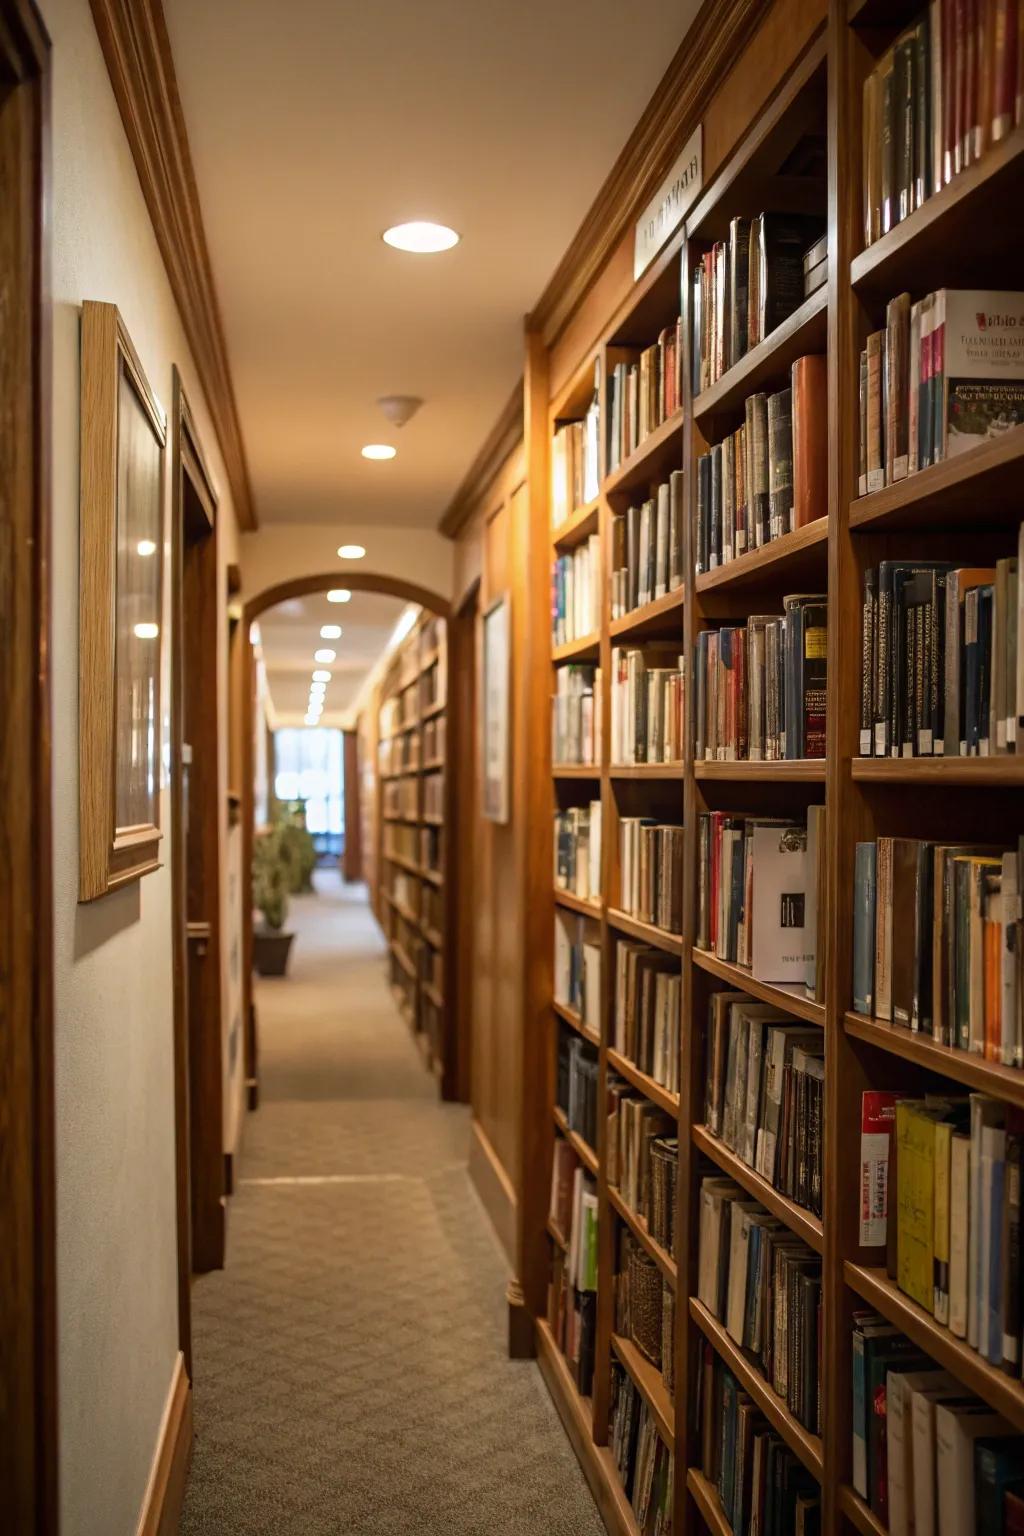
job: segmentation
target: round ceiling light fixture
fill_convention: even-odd
[[[430,221],[411,221],[393,226],[383,232],[382,238],[389,246],[402,251],[417,254],[428,254],[439,253],[453,248],[460,241],[460,235],[448,226]]]
[[[134,629],[135,636],[140,639],[154,639],[158,637],[159,633],[159,625],[154,622],[140,622],[135,624]]]
[[[364,558],[366,554],[366,550],[363,546],[356,544],[345,544],[337,548],[338,558],[356,560]]]
[[[326,624],[321,626],[320,631],[320,637],[325,640],[337,640],[341,638],[342,634],[342,629],[340,625],[334,624]]]
[[[393,445],[380,443],[373,443],[362,446],[361,456],[368,460],[379,461],[386,461],[396,458],[397,450]]]
[[[314,653],[314,659],[317,663],[321,663],[325,664],[333,662],[336,658],[336,653],[333,649],[327,648],[319,648]]]
[[[331,679],[331,673],[325,670],[317,669],[312,672],[311,681],[316,684],[320,683],[327,684]]]
[[[340,604],[350,602],[352,594],[348,589],[332,589],[327,592],[327,601],[333,604]]]
[[[155,554],[157,547],[156,542],[150,539],[141,539],[137,545],[137,552],[140,557],[147,558]]]

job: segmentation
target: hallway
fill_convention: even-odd
[[[604,1529],[536,1367],[504,1358],[506,1265],[465,1173],[468,1110],[441,1102],[385,986],[384,945],[361,888],[344,888],[336,874],[320,872],[317,895],[293,899],[289,924],[297,933],[288,981],[260,983],[261,1107],[249,1119],[230,1212],[227,1268],[198,1280],[193,1289],[195,1443],[181,1530],[184,1536],[392,1536],[443,1531],[446,1536],[597,1536]]]

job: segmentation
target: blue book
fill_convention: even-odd
[[[853,964],[853,1010],[872,1017],[874,1002],[873,994],[874,978],[876,879],[876,842],[857,842],[855,850]]]
[[[1024,1475],[1019,1446],[1019,1437],[985,1437],[975,1441],[975,1528],[977,1532],[1001,1533],[1004,1528],[1004,1505],[1006,1492],[1012,1488],[1018,1492],[1024,1484]]]

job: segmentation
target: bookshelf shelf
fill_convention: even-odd
[[[690,1316],[775,1429],[812,1474],[820,1480],[823,1472],[822,1439],[801,1426],[763,1376],[753,1367],[722,1325],[695,1296],[691,1296],[689,1302]]]
[[[857,532],[921,531],[930,532],[939,528],[975,532],[985,528],[1015,527],[1020,521],[1019,495],[1024,465],[1024,426],[1016,426],[992,441],[984,442],[878,490],[857,498],[850,503],[850,527]]]
[[[637,1068],[628,1058],[609,1046],[607,1050],[608,1065],[667,1113],[678,1119],[680,1104],[679,1095],[659,1084],[654,1078]]]
[[[393,954],[404,971],[411,977],[415,979],[417,975],[415,965],[400,944],[394,940],[391,940],[390,947]]]
[[[844,1017],[845,1031],[850,1035],[980,1091],[989,1093],[1005,1102],[1024,1107],[1024,1071],[985,1059],[973,1053],[939,1043],[928,1034],[912,1032],[901,1026],[848,1011]]]
[[[422,866],[418,866],[417,871],[422,879],[438,888],[442,887],[444,882],[442,873]]]
[[[675,1413],[673,1404],[664,1386],[660,1372],[629,1339],[613,1333],[612,1348],[644,1399],[652,1413],[659,1432],[670,1449],[674,1447],[675,1437]]]
[[[435,718],[444,712],[446,707],[445,700],[441,699],[423,709],[420,717],[421,723]]]
[[[716,421],[731,418],[742,410],[746,397],[761,390],[769,383],[784,380],[793,362],[806,354],[824,352],[826,343],[827,285],[811,295],[784,321],[722,376],[720,380],[693,398],[693,418],[706,436]]]
[[[556,663],[578,660],[585,660],[596,659],[599,650],[600,636],[594,633],[555,647],[552,652],[552,660]]]
[[[608,1201],[612,1209],[629,1228],[636,1240],[656,1263],[664,1276],[675,1289],[678,1279],[677,1266],[671,1256],[651,1236],[645,1221],[629,1206],[615,1186],[608,1184]]]
[[[552,1001],[553,1012],[569,1026],[596,1047],[600,1045],[600,1036],[586,1024],[580,1014],[560,1002]]]
[[[385,851],[383,855],[384,859],[393,864],[418,877],[422,876],[420,867],[416,862],[401,855]]]
[[[444,816],[423,812],[420,819],[422,824],[426,825],[439,827],[444,825]]]
[[[823,758],[773,761],[718,761],[698,760],[694,761],[694,777],[698,780],[720,780],[762,782],[791,782],[824,783],[826,778],[826,762]]]
[[[600,507],[600,500],[596,499],[573,511],[556,529],[552,530],[551,541],[555,550],[562,551],[569,549],[584,541],[597,531]]]
[[[692,959],[695,966],[729,983],[732,988],[746,992],[749,996],[771,1004],[811,1023],[824,1026],[826,1018],[825,1006],[807,997],[805,990],[795,986],[765,983],[755,980],[745,968],[720,959],[710,952],[693,948]]]
[[[864,782],[977,786],[1024,787],[1024,757],[1007,754],[983,758],[953,757],[889,759],[877,758],[853,758],[851,766],[852,779]]]
[[[421,920],[420,925],[420,931],[429,944],[436,949],[441,948],[443,944],[443,937],[440,931]]]
[[[410,771],[412,772],[423,773],[444,769],[445,763],[443,758],[433,758],[420,764],[418,768]]]
[[[423,980],[421,983],[422,988],[435,1007],[440,1008],[444,1007],[444,1001],[442,995],[430,980]]]
[[[665,618],[674,617],[682,609],[685,597],[685,589],[680,587],[611,621],[609,625],[610,638],[617,641],[637,640],[662,633],[666,630]]]
[[[561,779],[570,780],[574,779],[591,780],[598,780],[601,775],[600,764],[556,764],[552,770],[552,774],[555,779]]]
[[[683,938],[654,925],[634,917],[616,908],[609,908],[607,914],[609,926],[671,954],[682,955],[684,944]]]
[[[685,775],[685,766],[680,763],[655,764],[612,765],[608,771],[610,778],[626,781],[659,780],[682,780]]]
[[[786,584],[808,578],[822,576],[826,565],[829,526],[827,517],[821,517],[759,548],[751,550],[722,566],[695,576],[695,590],[701,594],[725,593],[730,594],[779,580]]]
[[[695,1124],[690,1128],[694,1147],[714,1161],[724,1173],[731,1177],[767,1209],[784,1221],[789,1228],[819,1254],[824,1253],[824,1239],[822,1223],[814,1215],[786,1197],[735,1154],[703,1125]]]
[[[666,467],[676,468],[680,459],[683,427],[683,410],[679,409],[646,436],[634,451],[612,472],[605,477],[603,489],[606,496],[637,489],[662,478]]]
[[[598,1169],[597,1155],[582,1138],[570,1128],[565,1114],[556,1106],[553,1111],[555,1124],[564,1138],[573,1148],[582,1163],[592,1174],[596,1176]]]
[[[965,1342],[955,1336],[898,1289],[883,1269],[861,1266],[847,1261],[844,1265],[844,1278],[848,1286],[909,1337],[940,1366],[945,1368],[969,1389],[987,1402],[1019,1430],[1024,1430],[1024,1385],[993,1366]]]
[[[568,1242],[564,1234],[554,1220],[549,1216],[546,1223],[546,1229],[549,1235],[552,1239],[563,1252],[567,1252],[568,1248]]]
[[[850,1485],[845,1484],[840,1487],[838,1501],[840,1510],[864,1536],[888,1536],[887,1528]]]
[[[390,904],[406,921],[415,926],[419,926],[419,919],[412,909],[405,904],[401,902],[390,893],[385,893],[386,898]]]
[[[554,901],[558,905],[596,919],[600,919],[603,909],[603,903],[579,896],[566,890],[556,888],[554,892]]]
[[[978,279],[1010,262],[1009,271],[1019,271],[1019,233],[1016,218],[1006,216],[1006,209],[1019,207],[1024,178],[1024,128],[1017,128],[998,144],[991,145],[979,161],[964,170],[894,228],[854,258],[850,267],[850,282],[855,291],[884,301],[907,287],[920,294],[942,286],[978,286]],[[978,229],[986,229],[986,240],[978,242]]]
[[[703,1473],[691,1466],[686,1475],[687,1487],[696,1504],[705,1523],[712,1536],[733,1536],[732,1528],[726,1518],[716,1489]]]

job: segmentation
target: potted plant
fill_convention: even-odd
[[[294,933],[283,931],[288,909],[289,877],[288,863],[282,848],[280,828],[275,828],[256,839],[253,857],[253,902],[264,920],[253,928],[253,964],[258,974],[264,977],[285,976]]]
[[[316,853],[313,839],[306,826],[304,801],[291,802],[283,811],[277,824],[280,840],[280,853],[285,865],[289,891],[294,894],[313,892],[312,875],[316,865]]]

